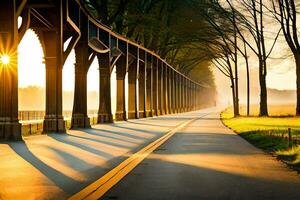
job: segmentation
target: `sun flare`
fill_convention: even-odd
[[[10,62],[10,56],[6,54],[5,54],[1,56],[1,60],[0,58],[2,64],[4,65],[8,65]]]

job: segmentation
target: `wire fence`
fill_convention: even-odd
[[[273,130],[263,131],[259,131],[260,134],[266,135],[270,137],[277,138],[284,140],[288,145],[290,147],[296,146],[300,145],[300,130],[298,129],[293,129],[289,128],[286,130]]]

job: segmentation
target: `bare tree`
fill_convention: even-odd
[[[296,73],[297,79],[296,77],[297,93],[296,114],[298,117],[300,114],[300,46],[298,29],[297,24],[297,11],[296,6],[297,6],[294,0],[272,0],[273,5],[273,9],[275,18],[279,21],[285,38],[288,45],[293,54],[295,60],[296,66]]]
[[[259,72],[260,94],[260,109],[259,116],[268,116],[267,95],[266,77],[267,75],[267,61],[272,51],[279,36],[281,28],[273,39],[273,43],[268,51],[266,47],[265,34],[265,22],[264,18],[266,17],[266,6],[264,5],[262,0],[236,0],[239,4],[239,9],[241,10],[236,9],[231,0],[226,0],[231,9],[238,13],[239,24],[250,33],[255,43],[255,46],[250,43],[244,36],[241,30],[237,29],[238,33],[243,39],[249,48],[254,52],[258,59],[259,65]]]

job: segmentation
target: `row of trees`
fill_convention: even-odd
[[[289,47],[294,55],[296,64],[297,86],[297,103],[296,114],[300,116],[300,50],[297,23],[297,3],[293,0],[213,0],[207,1],[207,5],[210,9],[210,13],[203,16],[209,23],[219,38],[217,43],[207,43],[211,60],[214,65],[226,76],[230,79],[232,90],[234,113],[235,117],[239,115],[238,59],[244,59],[247,75],[247,115],[249,115],[250,95],[249,51],[256,57],[258,65],[258,71],[260,90],[260,116],[268,116],[267,91],[266,78],[268,69],[267,64],[271,54],[279,37],[283,34]]]

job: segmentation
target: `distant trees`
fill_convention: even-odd
[[[281,29],[277,30],[271,35],[267,35],[266,26],[273,18],[269,18],[271,13],[267,6],[271,6],[270,1],[254,0],[226,0],[222,1],[216,0],[212,0],[209,5],[212,10],[222,15],[222,21],[227,20],[226,24],[230,24],[231,29],[226,28],[225,32],[223,25],[218,19],[212,24],[212,19],[208,16],[205,17],[213,26],[219,30],[223,29],[223,31],[219,31],[219,35],[223,41],[226,41],[226,51],[227,51],[232,63],[226,65],[229,67],[226,76],[230,77],[232,85],[233,99],[235,117],[239,115],[238,72],[238,63],[237,61],[238,57],[243,57],[245,61],[247,80],[247,115],[250,115],[250,81],[248,49],[252,51],[257,58],[258,61],[260,93],[260,105],[259,116],[268,116],[267,91],[266,79],[267,73],[267,60],[273,50]],[[271,44],[266,45],[266,37],[269,43],[271,40]],[[229,56],[223,54],[222,60],[223,59]],[[217,48],[223,52],[224,52],[224,48]],[[218,63],[218,69],[220,69],[220,63]],[[230,75],[232,70],[234,75]],[[233,64],[234,68],[229,66]],[[224,43],[220,45],[224,47]],[[222,73],[224,74],[224,69]]]

